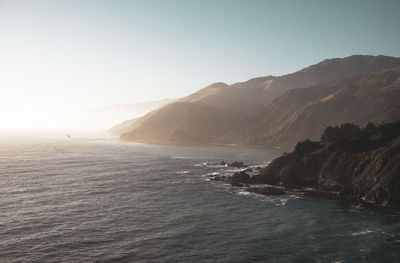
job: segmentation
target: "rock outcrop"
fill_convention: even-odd
[[[317,142],[308,140],[298,143],[292,153],[287,153],[271,162],[260,174],[252,176],[246,183],[257,184],[267,184],[283,186],[287,188],[299,189],[307,187],[312,187],[316,189],[336,193],[339,198],[352,200],[368,204],[396,208],[400,208],[400,121],[392,122],[377,127],[370,123],[364,129],[360,129],[357,125],[347,124],[340,126],[326,128],[321,140]]]

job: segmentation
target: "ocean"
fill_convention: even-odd
[[[69,139],[64,136],[9,136],[1,135],[0,143],[0,262],[400,262],[400,213],[320,200],[305,200],[296,195],[266,196],[245,192],[240,188],[209,180],[211,174],[232,174],[236,169],[218,165],[222,161],[241,161],[250,165],[265,165],[283,152],[279,149],[270,149],[231,147],[181,147],[149,145],[108,140]]]

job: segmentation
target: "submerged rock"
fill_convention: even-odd
[[[233,162],[227,165],[230,167],[241,168],[247,167],[247,165],[246,165],[242,162],[234,161],[236,162]]]
[[[265,195],[282,195],[287,193],[282,189],[274,187],[261,187],[263,188],[257,187],[249,187],[251,188],[247,188],[246,191],[255,193]]]
[[[230,184],[233,186],[240,187],[244,187],[245,185],[241,183],[237,182],[231,182]]]
[[[310,199],[323,200],[327,200],[331,201],[338,200],[338,194],[335,192],[331,192],[319,190],[307,190],[302,192],[302,196],[305,198]]]
[[[210,179],[214,181],[226,181],[227,180],[227,176],[221,175],[223,176],[215,176],[211,178]]]

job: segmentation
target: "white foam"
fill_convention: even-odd
[[[383,231],[379,231],[379,233],[392,237],[396,237],[396,235],[391,233],[388,233]]]
[[[275,203],[275,206],[282,206],[286,205],[286,204],[288,200],[289,199],[279,199],[280,203]]]
[[[370,233],[375,232],[375,231],[367,229],[368,230],[359,231],[361,232],[355,232],[351,233],[351,236],[356,236],[365,235]]]

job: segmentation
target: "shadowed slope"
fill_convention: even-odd
[[[268,105],[281,94],[288,90],[306,87],[329,80],[339,79],[350,76],[355,76],[381,69],[400,65],[400,59],[382,56],[353,56],[341,59],[330,59],[291,74],[280,77],[267,76],[229,85],[222,83],[216,83],[208,86],[176,102],[154,111],[135,122],[121,138],[125,140],[156,143],[191,144],[204,144],[220,142],[229,143],[265,144],[263,140],[250,141],[247,137],[253,135],[243,128],[245,124],[249,125],[248,119],[258,122],[260,118],[254,119],[254,115]],[[299,102],[294,97],[292,104],[296,106]],[[242,132],[233,132],[239,129],[245,130]],[[254,127],[254,122],[249,124]],[[262,137],[261,133],[256,134]]]
[[[359,77],[324,83],[308,88],[289,91],[275,100],[272,104],[268,106],[249,122],[250,125],[245,127],[243,131],[236,133],[237,140],[242,139],[243,144],[293,147],[296,142],[306,139],[316,140],[320,137],[325,127],[331,125],[336,125],[348,122],[364,125],[370,122],[381,122],[387,120],[392,120],[400,116],[400,67],[369,74]]]

